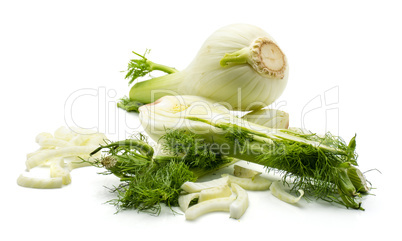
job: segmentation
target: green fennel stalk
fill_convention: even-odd
[[[130,85],[136,80],[149,74],[153,71],[161,71],[167,74],[171,74],[179,71],[177,69],[153,62],[147,59],[145,55],[149,54],[150,50],[146,50],[144,54],[142,55],[132,51],[135,55],[139,57],[138,59],[131,59],[128,64],[126,72],[125,79],[129,80],[128,84]],[[138,108],[148,102],[142,102],[137,100],[133,100],[128,97],[122,97],[116,106],[129,112],[138,112]],[[153,89],[151,88],[144,93],[145,98],[149,97],[149,92]],[[150,81],[154,82],[159,78],[153,78],[155,79],[148,80],[145,85],[153,86],[148,84]],[[145,84],[137,83],[140,86]],[[139,99],[142,98],[138,95]]]
[[[320,137],[314,134],[308,134],[308,138],[315,139],[332,147],[332,150],[327,147],[315,146],[301,142],[290,141],[285,139],[267,139],[256,136],[254,136],[243,129],[232,126],[226,128],[227,132],[220,136],[215,134],[212,142],[220,146],[225,146],[223,155],[240,159],[250,162],[262,165],[269,171],[273,171],[282,174],[282,180],[292,184],[292,190],[296,190],[300,189],[304,190],[309,197],[316,199],[321,199],[330,202],[336,202],[348,208],[359,209],[363,210],[359,197],[366,191],[361,189],[357,191],[358,189],[350,179],[352,178],[361,180],[356,174],[348,173],[348,168],[353,168],[359,172],[352,164],[356,164],[356,156],[354,149],[345,144],[343,140],[328,133],[325,137]],[[186,130],[181,130],[168,130],[163,137],[167,149],[175,151],[172,152],[181,153],[177,146],[188,145],[183,141],[192,138],[206,140],[203,136],[190,133]],[[356,142],[354,138],[350,142],[352,143]],[[181,138],[176,138],[176,136],[181,136]]]
[[[147,59],[145,56],[147,54],[151,51],[147,49],[143,55],[141,55],[133,51],[131,52],[133,53],[139,57],[141,58],[137,59],[131,59],[128,64],[127,71],[125,78],[130,80],[129,81],[129,85],[133,83],[137,78],[145,76],[155,70],[159,70],[168,74],[174,73],[179,71],[174,68],[163,65],[155,63]]]

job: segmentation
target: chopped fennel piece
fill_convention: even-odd
[[[43,133],[39,133],[35,138],[36,143],[38,143],[38,144],[42,141],[46,139],[54,138],[53,137],[53,135],[47,132],[41,132]]]
[[[249,169],[238,165],[234,165],[234,176],[244,178],[250,178],[254,179],[257,176],[261,174],[262,173],[251,169]]]
[[[201,202],[188,208],[185,213],[186,220],[193,220],[204,214],[212,212],[216,212],[220,211],[229,212],[231,203],[237,198],[233,195],[229,197],[219,198],[217,198]]]
[[[95,134],[86,134],[78,135],[71,139],[70,141],[73,145],[77,146],[92,145],[98,145],[102,143],[103,143],[106,138],[105,134],[97,133]]]
[[[77,135],[73,137],[69,142],[73,144],[75,146],[84,146],[85,144],[91,137],[90,135]]]
[[[200,193],[191,193],[187,194],[179,196],[178,201],[180,209],[184,212],[187,210],[192,200],[199,198]]]
[[[38,166],[46,162],[47,160],[58,157],[63,157],[76,156],[87,155],[97,148],[97,146],[73,146],[69,147],[65,147],[57,149],[51,149],[45,152],[41,152],[35,155],[34,155],[27,159],[26,164],[27,170],[29,170],[36,166]]]
[[[101,133],[94,133],[96,134],[91,134],[91,137],[83,144],[88,145],[97,145],[105,143],[105,141],[107,138],[105,134]]]
[[[46,178],[30,177],[20,174],[20,175],[17,180],[17,183],[19,186],[32,188],[47,189],[57,188],[61,188],[63,184],[63,181],[61,177],[50,178]]]
[[[51,134],[50,133],[42,132],[36,136],[36,142],[41,146],[39,147],[45,148],[56,147],[60,147],[73,146],[71,145],[73,144],[68,141],[56,138]]]
[[[52,161],[50,167],[50,177],[55,178],[61,177],[62,179],[62,184],[67,185],[71,183],[70,169],[65,165],[63,158],[57,158],[53,160]]]
[[[41,147],[45,148],[54,147],[64,147],[73,146],[73,144],[69,142],[55,138],[47,138],[42,140],[38,143]]]
[[[244,214],[247,209],[249,205],[248,195],[246,191],[237,184],[232,182],[231,186],[232,190],[236,195],[237,196],[235,201],[233,201],[230,205],[230,218],[238,219]]]
[[[227,185],[223,185],[215,187],[214,187],[202,190],[199,195],[199,197],[198,202],[202,202],[208,200],[214,199],[217,198],[228,197],[232,195],[232,191],[231,191],[229,186]]]
[[[192,193],[199,192],[205,189],[216,187],[223,185],[228,185],[228,181],[229,177],[224,177],[216,179],[210,181],[202,182],[190,182],[188,181],[184,183],[183,184],[181,187],[185,192]]]
[[[33,152],[29,153],[26,155],[27,159],[28,159],[40,153],[45,153],[51,151],[49,150],[53,150],[56,148],[42,148],[41,146],[41,148]]]
[[[283,201],[292,204],[297,203],[302,197],[304,195],[304,191],[300,189],[300,190],[297,191],[300,193],[300,196],[296,197],[285,191],[284,187],[283,186],[280,182],[281,181],[277,181],[273,182],[270,188],[271,191],[274,196]]]
[[[67,141],[69,141],[76,136],[76,133],[72,132],[72,130],[64,126],[63,126],[59,128],[54,132],[54,136],[55,138]]]
[[[253,178],[246,178],[236,177],[232,175],[226,174],[221,175],[228,178],[230,184],[235,183],[239,185],[241,187],[247,190],[257,191],[268,190],[270,187],[272,182],[269,180],[265,178],[258,175],[252,179]]]
[[[78,136],[91,136],[99,134],[101,134],[94,130],[81,128],[75,127],[67,127],[63,126],[59,128],[54,132],[54,136],[55,138],[67,141],[71,141]]]
[[[87,155],[83,155],[79,156],[85,160],[85,162],[81,159],[78,157],[70,157],[64,158],[68,160],[67,165],[70,170],[72,170],[78,168],[92,166],[91,163],[93,163],[97,160],[92,156]],[[94,156],[96,157],[96,158],[101,156],[97,154]]]

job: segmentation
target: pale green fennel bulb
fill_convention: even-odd
[[[151,103],[166,95],[192,95],[208,98],[225,106],[231,110],[256,110],[267,106],[277,100],[284,90],[287,84],[289,68],[286,57],[273,38],[261,28],[246,24],[233,24],[219,29],[212,34],[205,42],[192,62],[182,71],[156,64],[147,60],[145,64],[149,71],[156,70],[161,70],[169,74],[137,83],[131,88],[129,96],[130,101],[144,104]]]

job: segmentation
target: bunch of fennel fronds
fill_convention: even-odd
[[[196,181],[198,178],[224,167],[228,166],[235,162],[233,158],[223,156],[211,150],[210,145],[201,140],[197,140],[190,136],[186,136],[180,139],[187,144],[187,154],[183,156],[179,152],[168,155],[154,155],[154,148],[148,142],[144,135],[139,134],[130,139],[109,143],[102,145],[91,153],[92,156],[102,150],[104,151],[103,157],[90,164],[108,170],[102,174],[113,174],[120,178],[121,184],[111,190],[117,192],[118,198],[108,202],[116,206],[118,211],[125,209],[135,209],[148,212],[155,214],[159,214],[161,210],[161,203],[169,207],[178,206],[178,200],[179,196],[182,192],[181,186],[187,181]]]

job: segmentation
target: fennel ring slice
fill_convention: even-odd
[[[280,78],[280,79],[284,78],[287,64],[285,55],[276,43],[270,39],[266,37],[260,37],[253,41],[250,47],[251,48],[250,55],[249,64],[252,65],[255,70],[261,74],[276,78]]]

